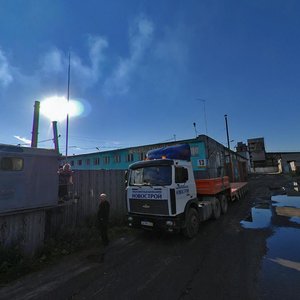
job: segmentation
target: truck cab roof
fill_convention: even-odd
[[[168,165],[172,165],[174,164],[174,160],[170,159],[156,159],[154,160],[149,160],[141,161],[134,163],[129,166],[129,169],[135,169],[142,168],[150,166],[157,166]]]

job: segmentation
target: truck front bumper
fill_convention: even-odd
[[[160,216],[142,215],[129,213],[127,216],[128,223],[129,227],[136,228],[141,228],[149,230],[162,230],[172,232],[176,232],[180,230],[183,226],[184,222],[183,214],[174,217],[170,216]]]

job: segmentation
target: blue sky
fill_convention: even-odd
[[[300,1],[253,0],[141,1],[134,0],[114,1],[89,0],[85,1],[29,0],[0,0],[0,111],[1,143],[18,144],[31,139],[34,101],[55,95],[67,96],[67,86],[68,54],[71,53],[71,75],[70,98],[81,101],[85,108],[83,115],[70,119],[69,134],[69,154],[92,152],[98,147],[103,150],[155,143],[174,139],[174,134],[177,140],[195,137],[194,121],[198,134],[206,133],[204,107],[206,114],[208,135],[226,145],[224,114],[228,115],[230,139],[234,140],[232,147],[239,141],[245,141],[249,138],[264,137],[267,151],[300,151],[299,127],[300,93]],[[40,116],[39,141],[53,138],[49,120]],[[65,122],[60,122],[58,126],[61,150],[65,152]],[[42,142],[39,147],[52,147],[52,142]]]

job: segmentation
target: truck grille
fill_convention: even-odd
[[[166,200],[153,200],[129,199],[130,208],[130,212],[135,213],[151,214],[160,215],[169,215],[168,205],[168,201]]]

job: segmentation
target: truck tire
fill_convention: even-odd
[[[223,194],[219,196],[219,199],[221,207],[221,212],[222,214],[226,214],[226,213],[228,209],[228,201],[226,195]]]
[[[214,219],[218,219],[220,217],[221,213],[221,206],[220,201],[216,198],[215,204],[213,205],[212,218]]]
[[[199,230],[199,226],[200,222],[198,213],[197,213],[196,209],[192,208],[190,208],[187,214],[186,225],[184,229],[183,227],[183,232],[184,236],[190,239],[196,236]]]

